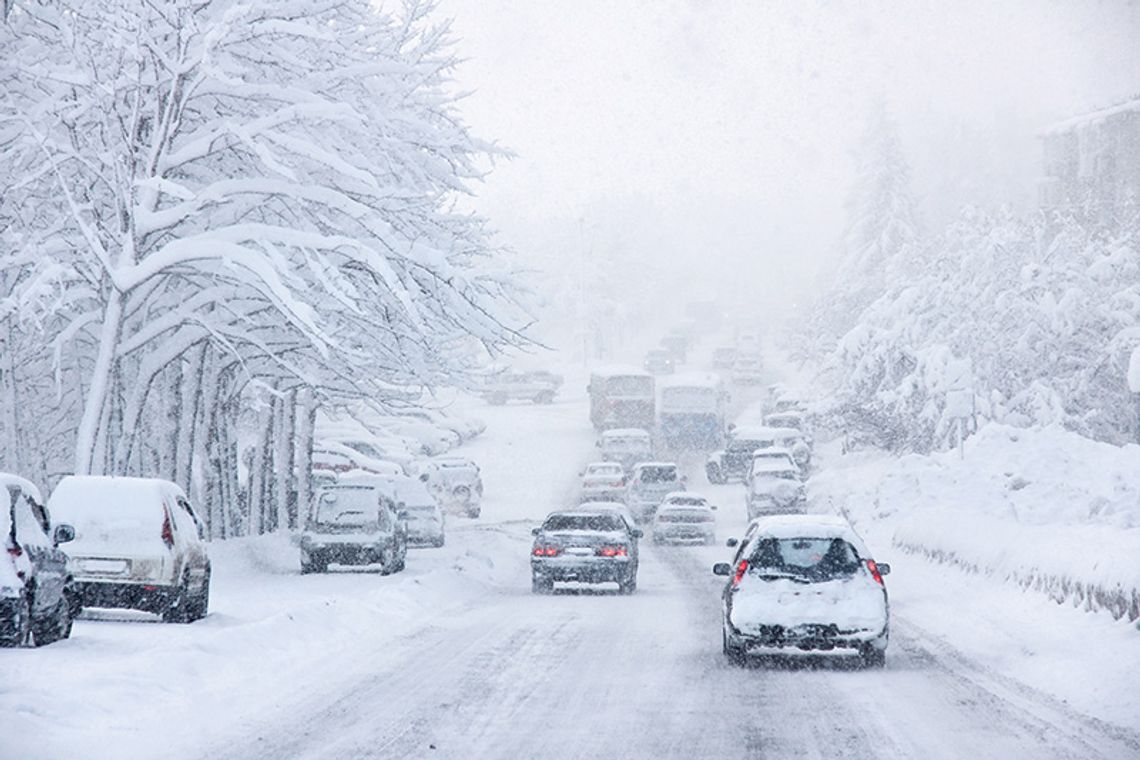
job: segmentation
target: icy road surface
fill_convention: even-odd
[[[728,666],[720,653],[719,580],[709,573],[712,562],[727,559],[724,547],[657,547],[643,541],[639,591],[634,595],[575,590],[535,597],[529,590],[529,528],[571,494],[579,466],[595,456],[583,398],[572,398],[549,407],[525,405],[478,409],[488,423],[488,434],[465,449],[483,464],[487,496],[481,521],[451,520],[446,548],[412,551],[407,572],[389,577],[359,572],[299,576],[295,549],[281,536],[214,546],[214,600],[208,619],[186,627],[154,624],[145,616],[106,614],[77,622],[72,640],[42,650],[0,651],[0,756],[27,758],[523,758],[643,757],[648,758],[1140,758],[1140,722],[1133,693],[1096,694],[1096,669],[1136,662],[1136,631],[1017,592],[968,593],[979,582],[872,543],[880,557],[892,563],[893,632],[885,671],[860,671],[827,659],[791,669]],[[745,525],[741,486],[708,487],[693,457],[687,461],[691,487],[714,497],[722,540]],[[1032,649],[1034,628],[1076,660],[1088,655],[1090,684],[1050,680],[1051,651]],[[1038,677],[1033,687],[1008,675],[1028,668]],[[1070,687],[1084,698],[1080,708],[1064,701]]]

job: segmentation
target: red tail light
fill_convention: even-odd
[[[628,556],[628,547],[624,545],[614,545],[612,546],[601,546],[596,551],[597,555],[605,557],[623,557]]]
[[[558,555],[561,551],[559,547],[552,545],[548,545],[536,544],[532,551],[532,555],[536,557],[553,557]]]
[[[174,542],[171,520],[169,512],[164,510],[164,518],[161,531],[161,539],[168,548],[173,548]]]
[[[741,560],[737,567],[732,583],[733,588],[735,588],[739,585],[747,571],[749,565],[747,560]]]
[[[880,586],[885,584],[874,560],[868,559],[866,562],[867,567],[873,578]]]

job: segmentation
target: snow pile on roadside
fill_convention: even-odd
[[[957,451],[899,458],[863,454],[849,457],[829,456],[829,466],[811,482],[813,498],[838,510],[846,509],[853,520],[890,529],[898,547],[1049,594],[1052,598],[1093,609],[1108,609],[1116,618],[1140,619],[1140,480],[1140,445],[1119,447],[1097,442],[1055,427],[1026,430],[991,423],[967,442],[964,460]]]

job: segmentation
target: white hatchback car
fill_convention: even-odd
[[[625,473],[621,464],[617,462],[596,462],[587,465],[580,474],[581,480],[580,498],[582,502],[593,501],[623,501],[625,494]]]
[[[711,505],[706,498],[694,493],[681,491],[671,493],[666,496],[657,510],[653,520],[652,535],[654,543],[698,541],[707,545],[715,544],[715,506]]]
[[[876,563],[866,546],[847,521],[832,515],[769,516],[752,521],[740,545],[730,539],[729,545],[738,547],[733,562],[714,564],[713,573],[731,578],[723,593],[722,643],[725,656],[737,665],[749,654],[784,654],[829,652],[856,653],[865,667],[883,667],[889,635],[889,603],[883,577],[889,573],[889,565]]]

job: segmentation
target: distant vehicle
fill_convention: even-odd
[[[385,575],[405,568],[408,539],[407,527],[393,500],[375,485],[355,484],[338,484],[324,487],[315,492],[300,541],[302,573],[327,572],[329,564],[352,565],[380,564]]]
[[[647,372],[656,375],[673,373],[675,369],[675,363],[672,355],[667,351],[663,349],[654,349],[647,352],[644,363],[644,367]]]
[[[658,414],[658,428],[664,442],[672,448],[706,450],[718,447],[723,444],[725,432],[725,417],[729,396],[719,376],[712,373],[686,373],[662,382],[659,389]]]
[[[634,466],[627,480],[627,496],[626,503],[634,517],[641,522],[646,522],[652,518],[658,506],[667,494],[685,489],[684,481],[676,464],[671,462],[643,462]]]
[[[780,428],[791,428],[796,430],[805,435],[807,434],[805,416],[803,412],[793,410],[774,412],[765,415],[764,420],[766,426]]]
[[[785,393],[773,399],[772,404],[773,413],[798,412],[804,412],[806,408],[805,403],[799,398],[793,395]]]
[[[20,646],[30,642],[37,646],[42,646],[70,637],[73,617],[80,612],[80,602],[75,592],[66,554],[57,547],[74,539],[74,529],[67,523],[53,523],[39,491],[32,483],[19,476],[0,473],[0,496],[6,503],[0,510],[0,530],[4,538],[4,550],[0,557],[0,647]]]
[[[483,486],[480,467],[468,458],[454,456],[432,458],[416,464],[415,469],[418,476],[426,485],[437,501],[445,510],[462,513],[471,518],[478,518],[481,513],[481,501],[483,494]]]
[[[491,405],[502,405],[512,400],[531,401],[537,404],[549,404],[553,402],[563,382],[562,377],[549,372],[535,371],[531,372],[503,372],[488,376],[479,394]]]
[[[761,342],[761,337],[759,333],[745,331],[737,334],[736,341],[736,347],[739,353],[744,354],[753,354],[759,356],[762,349]]]
[[[653,428],[655,421],[655,385],[653,376],[641,370],[616,368],[596,371],[591,374],[587,390],[590,400],[590,419],[595,429],[601,431],[616,428],[638,428],[649,430]]]
[[[806,510],[806,490],[800,479],[800,470],[796,466],[771,459],[753,459],[746,497],[747,514],[749,520],[766,515],[800,513]]]
[[[739,384],[755,384],[764,381],[764,364],[760,355],[748,354],[741,352],[737,356],[732,369],[732,382]]]
[[[707,545],[715,544],[715,506],[711,505],[705,497],[687,492],[672,492],[665,497],[656,512],[653,523],[652,534],[654,544],[698,541]]]
[[[652,437],[648,431],[636,428],[617,428],[604,431],[601,435],[597,444],[604,461],[619,463],[626,472],[630,471],[636,463],[651,459],[653,450]]]
[[[583,502],[594,501],[613,501],[624,500],[625,488],[625,472],[621,463],[615,462],[595,462],[587,465],[581,473],[581,480],[580,497]]]
[[[738,353],[737,349],[733,347],[718,347],[713,350],[712,361],[713,367],[719,369],[727,369],[731,370],[734,366]]]
[[[741,543],[729,539],[729,546],[738,547],[732,563],[716,563],[713,574],[730,578],[722,594],[722,651],[732,664],[742,664],[749,654],[850,653],[858,655],[864,667],[883,668],[889,637],[889,601],[883,578],[891,571],[888,564],[875,562],[865,544],[846,521],[838,517],[809,515],[762,518],[751,523]]]
[[[781,431],[763,426],[743,426],[731,428],[725,449],[711,453],[706,462],[706,474],[710,483],[717,484],[727,483],[731,480],[745,479],[751,464],[754,451],[771,448],[784,448],[785,441],[789,446],[799,437],[795,431],[790,431],[792,438],[790,442],[788,435]]]
[[[335,440],[329,439],[319,439],[314,445],[312,457],[313,470],[327,470],[337,473],[360,470],[376,474],[393,475],[405,473],[405,463],[412,460],[405,452],[400,458],[404,461],[387,460],[380,457],[381,451],[367,441],[356,439]]]
[[[445,542],[445,518],[443,510],[428,489],[427,484],[419,479],[401,475],[391,476],[368,475],[356,471],[339,476],[336,485],[367,485],[376,487],[387,497],[394,502],[399,516],[405,520],[409,545],[441,547]]]
[[[107,608],[129,608],[159,614],[165,622],[188,623],[205,617],[208,611],[211,569],[206,547],[204,526],[179,485],[160,479],[124,477],[68,476],[54,489],[48,504],[51,514],[75,527],[75,539],[69,551],[76,592],[82,607]]]
[[[660,344],[663,349],[673,358],[675,364],[683,364],[686,362],[689,339],[685,334],[678,332],[673,332],[661,339]]]
[[[747,484],[751,483],[754,468],[757,462],[761,462],[761,470],[768,462],[774,462],[782,466],[792,466],[798,473],[802,480],[805,475],[789,449],[774,447],[770,448],[761,448],[754,451],[743,481]]]
[[[631,527],[616,513],[585,511],[560,511],[551,513],[539,528],[532,530],[535,540],[531,551],[532,589],[535,593],[549,593],[556,582],[617,583],[620,593],[628,594],[636,591],[638,564],[634,545],[636,539],[641,537],[641,530]]]

